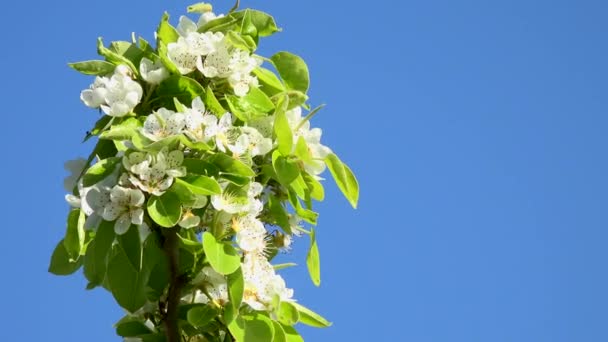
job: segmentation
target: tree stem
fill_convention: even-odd
[[[181,296],[182,281],[179,274],[179,249],[177,235],[177,228],[171,228],[169,229],[164,229],[165,237],[163,248],[169,260],[169,267],[170,281],[167,299],[167,308],[165,320],[166,336],[168,342],[181,342],[181,336],[178,324],[178,309]]]

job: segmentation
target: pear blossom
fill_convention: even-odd
[[[197,23],[199,28],[203,26],[209,22],[215,19],[218,19],[224,17],[224,14],[221,14],[217,15],[214,13],[210,11],[202,14],[201,15]]]
[[[64,165],[65,169],[70,172],[70,175],[64,179],[64,187],[67,192],[72,192],[77,184],[77,182],[84,169],[87,165],[86,159],[82,158],[77,158],[79,159],[71,160],[67,161]]]
[[[184,114],[175,112],[165,108],[161,108],[149,115],[147,117],[142,128],[142,134],[146,137],[153,141],[158,141],[170,136],[181,134],[186,124],[186,122]]]
[[[179,150],[169,151],[166,147],[155,155],[140,153],[142,152],[133,152],[123,159],[123,164],[127,170],[131,173],[129,180],[140,189],[146,192],[159,196],[163,194],[173,183],[175,177],[181,177],[186,175],[186,169],[182,165],[184,157],[183,152]]]
[[[294,133],[294,148],[300,137],[303,137],[312,156],[312,161],[308,161],[304,163],[305,170],[311,175],[316,176],[320,174],[325,170],[326,166],[324,158],[331,153],[331,149],[321,144],[320,140],[323,131],[319,128],[310,128],[310,121],[302,122],[302,109],[298,106],[286,112],[288,122]]]
[[[226,113],[216,122],[210,121],[208,125],[205,129],[205,135],[211,138],[215,138],[216,146],[221,152],[225,152],[231,140],[231,135],[229,134],[233,127],[232,124],[232,117],[231,113]]]
[[[134,189],[124,188],[116,184],[112,189],[110,193],[110,202],[104,206],[102,217],[107,221],[116,221],[114,228],[116,233],[120,235],[126,233],[131,224],[140,225],[143,223],[143,211],[142,206],[145,200],[143,192],[138,189]]]
[[[221,183],[222,189],[223,189],[222,194],[211,196],[211,203],[214,208],[219,211],[224,211],[231,214],[249,214],[258,215],[263,209],[263,202],[257,198],[262,193],[263,187],[260,183],[255,182],[251,182],[246,190],[246,197],[241,195],[237,195],[227,189],[227,183]]]
[[[266,240],[267,232],[264,226],[264,224],[253,215],[249,214],[244,216],[233,218],[232,228],[236,233],[236,241],[241,249],[245,252],[250,253],[255,253],[264,254],[267,245]]]
[[[155,85],[159,84],[164,80],[169,77],[169,73],[162,63],[159,59],[154,62],[145,57],[143,57],[140,63],[140,73],[143,79],[149,83]]]
[[[243,302],[247,304],[255,310],[267,310],[271,307],[273,299],[277,296],[282,301],[292,301],[293,294],[293,290],[286,287],[285,282],[281,276],[277,274],[272,266],[268,262],[264,256],[252,253],[253,254],[245,254],[244,262],[242,264],[242,268],[245,285],[243,298]]]
[[[128,67],[124,65],[120,65],[115,68],[113,75],[109,78],[105,77],[97,77],[91,87],[81,92],[81,100],[88,106],[92,108],[101,108],[105,114],[112,116],[119,117],[124,116],[133,110],[141,100],[143,94],[143,90],[140,84],[132,79]]]
[[[190,45],[187,40],[183,37],[179,37],[177,41],[173,43],[169,43],[167,47],[167,55],[169,59],[173,62],[180,72],[182,74],[187,74],[195,70],[197,66],[197,61],[200,57],[196,52],[191,49]]]
[[[205,106],[199,96],[192,101],[191,108],[186,108],[184,112],[185,127],[184,132],[187,136],[196,141],[208,142],[212,137],[206,134],[205,133],[205,128],[211,126],[217,126],[217,116],[207,113]]]
[[[272,139],[264,137],[256,128],[252,127],[245,126],[240,128],[242,133],[248,137],[248,149],[252,157],[255,156],[264,155],[271,151],[273,147]]]
[[[181,219],[178,223],[179,226],[183,228],[191,228],[196,227],[200,224],[201,220],[202,219],[198,216],[192,213],[192,211],[188,209],[182,214]]]

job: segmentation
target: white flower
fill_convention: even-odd
[[[227,284],[225,277],[218,273],[209,266],[205,266],[197,276],[192,280],[192,284],[200,287],[203,286],[211,298],[217,305],[224,306],[229,300]],[[209,298],[201,291],[197,290],[193,299],[191,294],[184,297],[183,300],[187,302],[203,303],[205,304],[209,303]]]
[[[99,108],[101,105],[106,103],[105,97],[107,93],[105,86],[109,80],[105,77],[99,77],[99,76],[95,78],[94,83],[90,85],[90,88],[82,91],[80,97],[85,105],[91,108]]]
[[[202,72],[205,77],[210,78],[218,77],[219,78],[224,78],[228,77],[231,73],[230,64],[231,58],[230,54],[227,44],[223,42],[217,42],[214,51],[209,53],[204,60],[200,59],[196,65],[197,69]]]
[[[261,194],[263,187],[260,183],[255,182],[251,182],[247,189],[247,197],[235,195],[232,191],[226,190],[228,184],[224,183],[221,184],[223,190],[221,195],[211,195],[211,203],[216,210],[220,211],[224,211],[231,214],[239,214],[237,213],[256,215],[260,213],[263,209],[263,203],[257,197]]]
[[[228,78],[229,82],[237,96],[245,96],[249,91],[250,87],[258,87],[258,81],[256,77],[251,75],[251,73],[254,69],[262,64],[262,60],[252,56],[246,51],[236,49],[232,54],[230,58],[230,66],[231,73]]]
[[[154,142],[170,136],[181,134],[186,124],[185,116],[181,113],[176,113],[170,110],[164,108],[160,108],[155,112],[147,116],[147,117],[142,128],[142,134]]]
[[[186,108],[184,112],[185,124],[185,131],[186,135],[195,141],[201,141],[206,142],[210,140],[212,137],[205,134],[205,127],[212,126],[217,126],[217,117],[206,112],[205,106],[199,96],[192,101],[192,108]]]
[[[287,288],[283,279],[280,275],[276,274],[273,268],[263,255],[255,254],[246,254],[242,265],[242,269],[245,283],[245,289],[243,297],[243,301],[255,310],[268,310],[272,304],[273,298],[277,295],[281,301],[292,301],[293,290]]]
[[[178,150],[169,151],[165,148],[155,155],[146,154],[139,152],[133,152],[123,159],[123,164],[127,170],[131,172],[129,179],[135,186],[146,192],[159,196],[163,194],[173,183],[175,177],[182,177],[186,175],[186,169],[182,165],[184,157],[183,152]]]
[[[213,12],[204,12],[200,17],[197,24],[199,28],[203,26],[212,20],[224,17],[224,14],[215,15]]]
[[[70,172],[70,175],[64,179],[64,187],[67,192],[72,192],[77,184],[79,177],[84,169],[87,165],[86,159],[82,158],[77,158],[79,159],[71,160],[67,161],[64,165],[65,169]]]
[[[239,217],[233,218],[232,228],[236,233],[236,240],[242,250],[248,253],[253,253],[264,254],[267,245],[266,240],[267,232],[262,222],[252,215],[247,215]]]
[[[142,78],[151,84],[160,84],[164,80],[169,77],[169,73],[160,60],[153,62],[147,58],[143,57],[140,63],[140,71]]]
[[[178,25],[177,25],[176,29],[180,35],[184,37],[193,32],[197,32],[198,26],[197,28],[197,24],[192,21],[192,20],[185,16],[180,16]]]
[[[178,225],[183,228],[190,228],[197,227],[200,223],[201,220],[199,216],[193,214],[191,210],[186,210],[183,214],[180,221]]]
[[[248,142],[249,144],[248,149],[252,156],[266,155],[273,148],[272,139],[264,137],[256,128],[252,127],[241,127],[241,131],[248,136]]]
[[[101,104],[100,106],[104,113],[111,116],[120,117],[125,115],[132,111],[142,98],[143,90],[140,84],[130,78],[127,67],[121,65],[116,67],[115,71],[111,78],[105,83],[105,104]]]
[[[182,74],[187,74],[195,70],[197,66],[197,60],[199,57],[196,52],[192,50],[190,46],[184,37],[179,37],[177,42],[169,43],[167,47],[167,52],[168,58],[173,62],[180,72]]]
[[[210,121],[205,129],[205,135],[209,137],[215,137],[216,145],[218,149],[222,152],[226,152],[226,149],[230,143],[229,131],[233,128],[232,123],[232,115],[229,113],[225,113],[220,119],[217,123]]]
[[[110,203],[105,204],[103,211],[103,218],[107,221],[112,221],[116,220],[115,227],[114,226],[116,234],[123,234],[127,232],[131,224],[140,225],[143,223],[143,209],[141,208],[144,202],[145,198],[144,194],[138,189],[134,189],[124,188],[118,185],[113,187],[110,193]]]
[[[237,157],[244,154],[248,150],[249,144],[249,139],[248,135],[244,134],[241,134],[236,140],[234,144],[232,144],[228,143],[227,145],[228,149],[232,152],[235,157]]]
[[[303,137],[310,152],[312,157],[312,161],[305,161],[304,166],[305,170],[310,174],[315,176],[320,174],[325,170],[326,166],[324,159],[327,155],[331,153],[331,149],[321,144],[320,140],[323,131],[319,128],[310,129],[310,121],[302,122],[302,118],[301,107],[296,107],[286,112],[286,116],[294,134],[294,148],[300,137]]]

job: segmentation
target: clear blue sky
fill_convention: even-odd
[[[324,141],[352,166],[362,184],[360,210],[352,211],[328,179],[328,200],[317,208],[322,212],[317,235],[321,249],[323,284],[317,289],[310,283],[304,266],[283,272],[299,300],[333,320],[334,326],[326,330],[301,329],[307,341],[608,341],[608,108],[608,3],[599,0],[493,1],[414,0],[410,1],[244,1],[244,5],[271,12],[285,31],[265,41],[261,52],[268,55],[283,48],[304,56],[311,70],[313,104],[329,104],[313,122],[324,129]],[[67,68],[66,62],[95,58],[95,38],[102,35],[106,40],[129,39],[131,30],[150,38],[164,9],[176,19],[189,3],[180,1],[106,1],[10,1],[3,5],[1,75],[3,161],[0,176],[3,181],[2,217],[0,341],[118,341],[111,326],[123,314],[109,295],[100,290],[86,291],[83,275],[59,278],[46,273],[50,253],[64,232],[63,160],[85,155],[92,147],[79,142],[97,115],[79,102],[79,92],[92,81]],[[291,257],[304,265],[305,241],[300,241]],[[233,3],[217,1],[216,8],[225,12]]]

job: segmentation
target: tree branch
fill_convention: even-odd
[[[169,260],[169,267],[170,281],[167,299],[167,308],[165,320],[166,336],[168,342],[181,342],[181,336],[178,324],[178,309],[181,296],[182,280],[179,274],[179,250],[177,234],[177,228],[171,228],[167,229],[164,229],[165,240],[163,246],[163,248]]]

